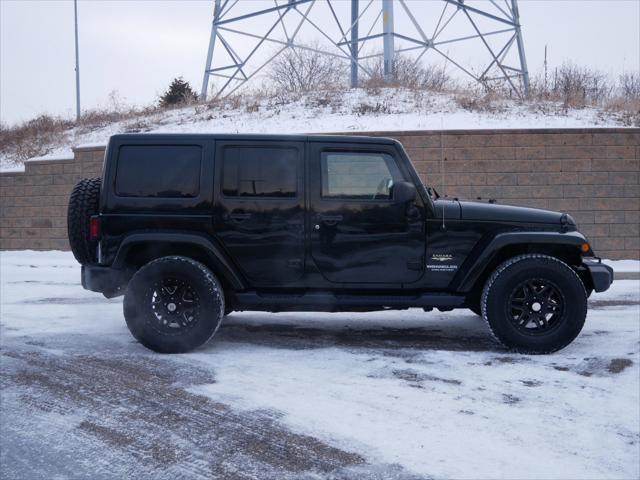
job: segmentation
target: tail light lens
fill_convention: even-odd
[[[89,220],[89,236],[90,240],[96,240],[99,238],[100,232],[100,221],[99,216],[91,216]]]

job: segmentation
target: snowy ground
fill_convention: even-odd
[[[0,257],[1,410],[0,471],[2,478],[362,478],[598,478],[632,479],[640,476],[640,281],[620,280],[606,293],[593,296],[585,329],[578,339],[562,352],[547,356],[523,356],[507,353],[492,342],[482,322],[468,311],[427,314],[417,310],[362,314],[280,314],[246,313],[230,315],[213,341],[194,354],[167,356],[150,353],[131,338],[122,318],[120,299],[107,300],[79,287],[79,268],[68,252],[1,252]],[[619,268],[637,272],[637,262],[625,262]]]
[[[251,97],[236,105],[232,103],[211,108],[201,105],[160,112],[133,119],[111,123],[101,127],[80,127],[71,129],[58,138],[58,143],[49,147],[44,158],[68,158],[72,156],[71,147],[81,145],[105,145],[111,135],[125,132],[184,133],[302,133],[388,131],[434,129],[584,128],[593,127],[621,127],[625,126],[615,114],[594,108],[566,109],[555,103],[528,105],[506,100],[495,101],[487,111],[467,110],[457,103],[453,95],[405,90],[383,89],[374,93],[361,89],[344,92],[324,92],[308,95],[296,100],[286,99],[286,103],[276,98],[259,99]],[[23,166],[12,159],[13,152],[0,152],[0,170],[22,170]]]

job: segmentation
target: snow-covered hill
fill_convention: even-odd
[[[557,103],[522,103],[515,100],[491,100],[457,94],[443,94],[421,91],[382,89],[373,92],[361,89],[344,92],[322,92],[284,99],[277,96],[265,96],[249,95],[206,104],[193,105],[170,110],[157,110],[145,115],[122,115],[126,119],[100,125],[90,124],[68,129],[41,147],[38,158],[70,156],[73,145],[105,144],[110,136],[117,133],[132,132],[288,133],[311,133],[361,131],[388,131],[430,129],[481,129],[622,127],[628,122],[619,114],[595,108],[566,109]],[[20,170],[24,167],[13,150],[0,151],[0,170]]]

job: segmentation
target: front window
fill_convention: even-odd
[[[353,152],[324,152],[321,157],[322,179],[322,197],[328,199],[353,199],[390,200],[393,183],[404,180],[395,162],[391,156],[385,153]]]

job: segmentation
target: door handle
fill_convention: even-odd
[[[334,225],[343,220],[343,216],[341,215],[325,215],[319,214],[318,217],[320,221],[329,225]]]

